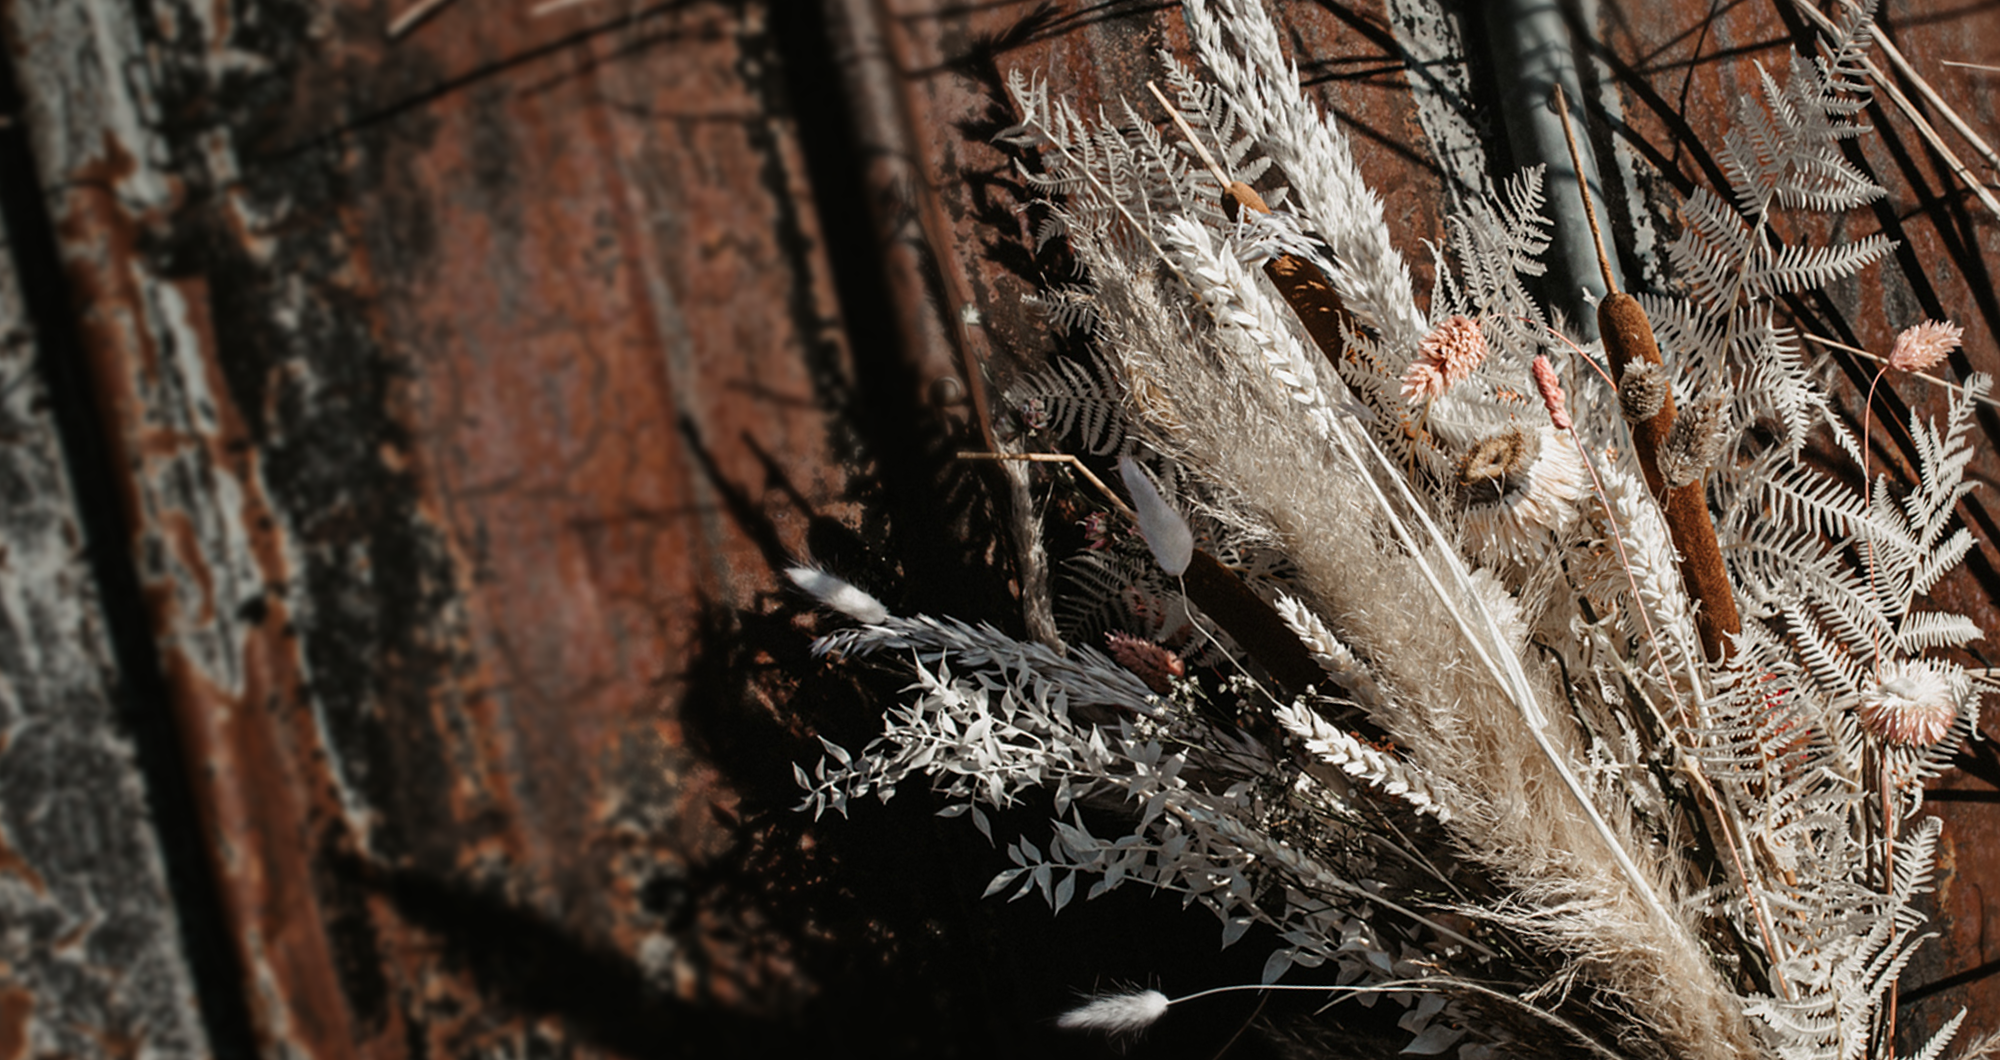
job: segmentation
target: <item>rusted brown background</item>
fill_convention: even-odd
[[[258,1056],[273,1060],[590,1055],[1103,1055],[1047,1026],[1073,991],[1116,978],[1192,986],[1254,977],[1254,944],[1215,957],[1213,923],[1125,891],[1064,915],[975,899],[1002,856],[914,795],[816,826],[794,814],[790,762],[816,754],[809,732],[864,743],[884,680],[822,668],[805,655],[812,624],[774,575],[790,559],[812,556],[904,607],[1016,623],[995,512],[1011,502],[1004,481],[946,459],[975,432],[967,365],[999,383],[1047,358],[1052,342],[1020,298],[1042,280],[1011,162],[989,139],[1013,119],[999,85],[1006,70],[1036,71],[1088,102],[1134,91],[1184,39],[1173,4],[806,0],[780,4],[595,0],[540,18],[517,0],[458,0],[396,42],[386,0],[6,0],[0,179],[8,253],[0,273],[0,1058]],[[1678,196],[1721,177],[1713,149],[1753,71],[1811,36],[1787,0],[1677,0],[1572,9],[1620,254],[1636,285],[1660,285]],[[1454,199],[1511,170],[1478,8],[1425,0],[1281,4],[1305,77],[1344,119],[1412,262]],[[1903,247],[1859,282],[1786,307],[1816,332],[1874,348],[1926,315],[1967,325],[1954,372],[2000,369],[2000,225],[1961,191],[1902,119],[1881,110],[1858,154],[1893,194],[1832,234],[1891,233]],[[2000,1026],[2000,941],[1984,929],[2000,912],[2000,758],[1986,750],[1948,779],[1940,944],[1907,976],[1906,1036],[1969,1004],[1971,1029]],[[1882,24],[1970,123],[1995,133],[2000,75],[1944,68],[1939,59],[2000,63],[2000,5],[1991,0],[1889,2]],[[1963,505],[1983,550],[1938,596],[2000,631],[1990,490]],[[1223,1003],[1138,1047],[1143,1055],[1213,1056],[1254,1006]],[[1905,382],[1887,406],[1940,410],[1938,396]]]

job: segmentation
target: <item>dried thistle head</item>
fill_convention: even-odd
[[[1418,356],[1402,376],[1402,394],[1410,402],[1431,401],[1471,375],[1486,358],[1489,348],[1476,320],[1460,315],[1453,315],[1436,325],[1419,345]]]
[[[1937,363],[1960,345],[1963,332],[1962,327],[1948,322],[1925,321],[1904,330],[1897,336],[1887,361],[1890,367],[1903,371],[1921,371]]]
[[[1621,375],[1618,386],[1618,396],[1622,415],[1628,422],[1639,423],[1651,420],[1663,409],[1670,390],[1670,381],[1662,365],[1636,359],[1628,363]]]
[[[1877,684],[1864,695],[1859,710],[1860,719],[1867,731],[1884,742],[1900,747],[1923,748],[1936,744],[1948,734],[1960,711],[1960,696],[1949,677],[1919,661],[1909,660],[1887,664]]]
[[[1668,435],[1658,455],[1658,468],[1668,488],[1678,488],[1696,483],[1719,456],[1724,437],[1723,428],[1727,418],[1727,401],[1718,397],[1689,404],[1678,412]]]

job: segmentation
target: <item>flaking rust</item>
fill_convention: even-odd
[[[116,699],[118,680],[62,454],[8,242],[0,235],[0,365],[0,551],[0,734],[0,1060],[59,1055],[94,1060],[140,1053],[163,1060],[189,1060],[210,1055],[140,769]]]
[[[114,9],[29,0],[3,13],[24,80],[55,221],[148,610],[260,1053],[312,1060],[561,1048],[633,1054],[658,1037],[661,999],[747,1008],[775,1004],[801,989],[749,913],[661,916],[674,882],[733,842],[709,808],[735,798],[681,736],[679,700],[702,653],[723,651],[710,609],[754,607],[775,558],[854,522],[833,421],[854,398],[830,276],[777,80],[764,10],[661,9],[635,49],[625,13],[494,19],[394,45],[338,16],[307,26],[262,0],[197,34],[182,7],[130,22]],[[193,71],[170,79],[105,71]]]

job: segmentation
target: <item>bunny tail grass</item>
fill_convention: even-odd
[[[849,583],[823,571],[803,566],[795,566],[786,571],[787,577],[801,589],[813,596],[825,606],[869,625],[881,624],[890,617],[890,612],[879,600]]]
[[[1159,1020],[1167,1011],[1172,1002],[1159,991],[1149,990],[1112,994],[1099,997],[1082,1006],[1064,1013],[1057,1020],[1057,1025],[1063,1029],[1100,1033],[1113,1036],[1133,1035],[1143,1031]]]

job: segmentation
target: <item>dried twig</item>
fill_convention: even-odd
[[[390,21],[386,30],[387,37],[392,40],[400,38],[450,4],[453,0],[418,0],[413,4],[404,10]]]
[[[991,461],[1066,464],[1091,484],[1115,508],[1129,518],[1135,518],[1135,514],[1129,506],[1084,464],[1074,455],[1066,453],[1018,453],[961,451],[955,454],[957,459]]]

